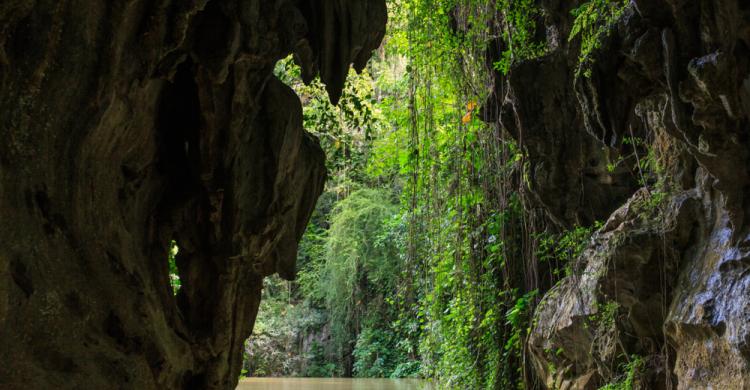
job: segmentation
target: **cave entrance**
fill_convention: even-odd
[[[377,59],[370,72],[350,73],[339,104],[331,105],[325,86],[317,79],[307,86],[302,83],[299,69],[291,57],[278,62],[274,74],[299,95],[303,103],[304,127],[317,137],[326,155],[329,178],[299,246],[297,261],[297,279],[290,282],[275,276],[265,278],[262,298],[252,337],[246,342],[243,375],[257,377],[274,376],[335,377],[405,377],[417,375],[420,364],[417,357],[418,339],[406,335],[405,328],[419,326],[411,320],[393,327],[398,320],[399,305],[406,305],[406,291],[399,286],[412,284],[415,273],[407,267],[405,234],[407,222],[400,206],[400,185],[388,180],[372,181],[372,155],[385,152],[376,143],[384,141],[393,125],[388,118],[374,114],[376,110],[391,110],[388,94],[394,81],[406,75],[406,57],[398,56]],[[387,75],[387,81],[378,82],[377,72]]]

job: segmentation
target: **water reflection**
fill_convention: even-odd
[[[304,390],[414,390],[431,390],[432,386],[425,381],[413,379],[362,379],[340,378],[251,378],[241,380],[236,390]]]

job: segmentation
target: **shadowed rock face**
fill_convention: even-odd
[[[739,389],[750,388],[750,229],[748,225],[748,167],[750,103],[750,3],[738,0],[704,1],[658,0],[633,0],[597,51],[590,77],[575,77],[579,43],[566,41],[573,21],[570,11],[577,2],[539,0],[549,55],[517,64],[507,77],[498,78],[496,95],[486,105],[499,110],[485,119],[498,120],[526,151],[525,182],[530,199],[546,211],[551,222],[561,226],[607,221],[572,267],[572,274],[543,296],[528,342],[531,364],[542,387],[560,389],[594,389],[616,379],[618,367],[636,355],[644,357],[643,374],[636,376],[636,388]],[[637,162],[618,159],[637,150],[643,158],[648,150],[624,141],[624,137],[641,137],[660,158],[663,200],[658,202],[643,188]],[[603,168],[619,161],[614,170]]]
[[[325,180],[324,156],[316,141],[303,130],[300,102],[294,92],[271,75],[275,62],[293,52],[308,81],[319,73],[334,101],[339,98],[350,63],[361,69],[384,35],[386,16],[384,0],[178,0],[92,1],[86,2],[9,0],[0,4],[0,274],[0,389],[45,388],[234,389],[241,366],[243,341],[250,335],[259,302],[262,277],[278,272],[287,279],[294,276],[296,247]],[[174,298],[168,281],[167,252],[172,238],[179,244],[178,266],[183,287]]]

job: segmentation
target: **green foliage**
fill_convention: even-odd
[[[313,334],[324,326],[327,320],[325,313],[305,302],[298,302],[295,296],[295,292],[291,283],[274,276],[264,281],[264,291],[252,336],[248,341],[245,349],[246,357],[245,368],[250,375],[257,376],[273,375],[278,376],[295,376],[304,374],[310,370],[308,360],[315,358],[324,360],[324,356],[306,356],[305,351],[300,350],[300,344],[299,339],[301,334]]]
[[[307,358],[307,367],[303,375],[307,377],[333,377],[337,372],[337,365],[334,363],[328,360],[323,346],[318,342],[314,340]]]
[[[354,365],[354,375],[360,377],[389,377],[394,370],[394,364],[397,358],[393,334],[384,330],[367,327],[359,334],[354,351],[355,362]]]
[[[398,364],[392,372],[389,378],[406,378],[417,377],[421,369],[421,362],[418,360],[409,360]]]
[[[381,52],[385,58],[372,64],[376,77],[366,70],[361,74],[350,73],[340,103],[334,107],[329,101],[323,85],[318,79],[304,86],[299,79],[300,70],[289,57],[276,65],[275,75],[298,93],[302,101],[305,128],[318,138],[326,154],[329,179],[299,247],[297,264],[299,269],[297,282],[289,284],[288,293],[271,283],[267,289],[258,319],[253,344],[259,346],[264,344],[262,329],[275,334],[274,338],[288,340],[287,344],[255,348],[248,361],[257,366],[264,366],[265,375],[289,375],[330,376],[351,373],[353,362],[362,375],[376,373],[387,376],[400,365],[408,362],[408,348],[402,348],[409,332],[399,333],[400,327],[390,327],[390,320],[398,315],[397,311],[384,302],[399,300],[392,296],[400,274],[403,222],[398,219],[398,195],[392,192],[398,190],[398,172],[384,155],[371,160],[373,141],[385,138],[385,134],[392,128],[383,112],[395,117],[392,110],[382,108],[400,105],[397,95],[406,87],[402,76],[405,64],[402,54],[403,34],[389,34],[389,45]],[[400,358],[392,361],[367,360],[367,339],[362,334],[386,334],[393,343],[391,353]],[[274,363],[276,354],[287,354],[295,369],[290,369]],[[322,339],[330,334],[330,342],[299,346],[302,338]],[[360,361],[351,361],[345,357],[352,355],[357,340],[361,340]],[[292,315],[308,318],[308,325],[294,320]],[[379,165],[367,162],[385,161]],[[370,316],[382,321],[369,321]]]
[[[569,230],[556,234],[540,233],[536,234],[537,246],[536,256],[539,262],[544,263],[552,263],[556,265],[551,270],[555,276],[567,276],[571,274],[571,266],[573,261],[578,258],[589,243],[592,234],[602,226],[602,222],[598,221],[595,224],[587,227],[576,226]],[[560,273],[564,270],[564,274]]]
[[[609,301],[602,305],[595,303],[597,310],[595,314],[589,316],[588,320],[595,326],[597,332],[602,333],[608,332],[615,327],[618,312],[620,307],[618,303],[614,301]]]
[[[179,273],[176,263],[175,257],[178,255],[179,249],[176,242],[173,239],[170,243],[170,248],[168,254],[168,265],[170,284],[172,288],[174,296],[180,290],[181,284]]]
[[[659,188],[648,191],[645,197],[637,202],[633,205],[635,210],[638,211],[640,217],[646,220],[656,221],[660,221],[663,216],[662,212],[668,198],[666,192]]]
[[[614,382],[601,387],[599,390],[633,390],[637,388],[638,380],[640,374],[645,368],[645,359],[636,355],[631,355],[626,363],[622,364],[621,369],[622,375]]]
[[[318,138],[326,155],[326,162],[329,174],[328,191],[334,191],[343,196],[359,186],[366,183],[365,168],[372,142],[376,134],[380,133],[380,127],[384,125],[377,103],[372,78],[367,70],[360,74],[350,70],[339,104],[335,106],[330,102],[322,82],[317,78],[309,85],[302,84],[300,78],[300,70],[291,56],[277,63],[274,73],[277,77],[295,90],[303,102],[303,122],[306,129]]]
[[[541,42],[535,41],[535,35],[537,28],[537,21],[541,16],[541,12],[536,6],[534,0],[501,0],[497,2],[498,11],[502,13],[505,22],[502,36],[508,48],[502,54],[501,59],[494,64],[495,69],[504,74],[508,73],[514,62],[536,58],[544,55],[547,51],[547,46],[545,42]]]
[[[511,331],[504,348],[506,354],[521,354],[523,349],[522,342],[529,330],[527,326],[530,322],[534,300],[538,294],[538,290],[533,290],[518,298],[513,306],[508,311],[505,316],[506,320],[506,324],[510,326]]]
[[[384,239],[388,233],[386,229],[388,221],[396,215],[397,209],[389,200],[389,195],[383,191],[372,189],[357,190],[336,205],[332,214],[328,238],[326,242],[325,263],[321,271],[316,295],[324,301],[329,313],[334,342],[341,351],[345,351],[348,342],[357,331],[357,320],[363,317],[360,313],[367,312],[374,315],[379,312],[378,302],[382,300],[383,296],[394,289],[398,272],[398,254],[391,241]]]
[[[258,319],[253,359],[256,373],[320,376],[344,375],[393,377],[418,376],[434,378],[442,388],[522,388],[528,376],[523,354],[538,296],[551,287],[534,278],[536,265],[555,262],[565,266],[581,253],[596,226],[578,228],[548,236],[529,233],[528,201],[523,192],[522,169],[525,159],[523,149],[494,125],[481,122],[480,106],[494,86],[491,74],[497,70],[507,73],[514,63],[546,54],[546,47],[538,31],[542,13],[533,0],[389,0],[389,29],[384,43],[362,75],[351,74],[339,107],[331,106],[319,80],[305,87],[299,80],[299,69],[288,59],[278,64],[275,74],[303,98],[305,127],[318,137],[328,158],[329,180],[300,245],[298,282],[283,284],[270,279]],[[507,49],[494,67],[487,67],[485,53],[502,38]],[[326,340],[330,332],[330,342],[313,342],[303,349],[300,340]],[[277,353],[296,363],[281,367]],[[278,342],[263,344],[263,331]]]
[[[489,76],[496,70],[507,71],[514,62],[544,55],[544,45],[536,41],[536,22],[541,15],[531,1],[498,2],[478,0],[446,1],[411,1],[405,26],[409,43],[409,89],[403,104],[392,111],[384,110],[387,117],[400,121],[389,138],[398,141],[386,146],[388,150],[402,150],[398,160],[399,174],[405,181],[401,202],[408,222],[406,271],[412,286],[406,288],[404,307],[419,324],[419,353],[422,376],[434,378],[444,388],[511,388],[523,383],[520,360],[521,348],[504,348],[514,331],[504,315],[529,291],[519,286],[520,228],[524,205],[511,183],[523,159],[522,153],[512,140],[497,137],[498,129],[481,122],[477,114],[479,102],[483,101],[493,85]],[[483,61],[489,44],[496,44],[497,32],[501,33],[508,49],[493,70]],[[517,341],[510,345],[522,346],[528,325],[519,323]],[[535,306],[531,295],[519,319],[527,319]]]
[[[577,70],[577,75],[583,74],[586,78],[591,76],[591,67],[593,60],[592,55],[600,47],[603,40],[612,30],[616,22],[622,14],[629,3],[627,0],[591,0],[584,3],[571,12],[575,18],[568,40],[572,42],[575,38],[580,37],[581,44],[579,58],[579,66]]]

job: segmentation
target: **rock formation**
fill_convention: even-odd
[[[288,279],[294,276],[296,248],[325,179],[324,157],[318,143],[303,130],[300,101],[292,90],[272,75],[275,62],[293,53],[307,81],[320,74],[333,101],[338,100],[350,64],[361,70],[385,33],[385,0],[176,0],[92,1],[10,0],[0,3],[0,265],[0,389],[68,388],[73,389],[233,389],[241,367],[243,341],[249,336],[258,307],[262,277],[277,272]],[[181,248],[177,260],[182,287],[174,297],[168,279],[167,254],[172,239]]]
[[[495,117],[529,155],[523,176],[532,199],[546,210],[550,221],[563,229],[597,220],[606,221],[574,264],[569,275],[547,292],[537,310],[529,339],[530,364],[542,387],[553,389],[596,389],[639,367],[631,379],[636,389],[750,389],[750,225],[748,219],[750,84],[750,3],[739,0],[632,0],[594,53],[590,76],[577,75],[579,40],[567,41],[574,18],[571,12],[577,2],[543,0],[535,2],[543,9],[540,32],[550,52],[540,58],[519,63],[497,82],[499,94],[487,104],[501,108]]]

